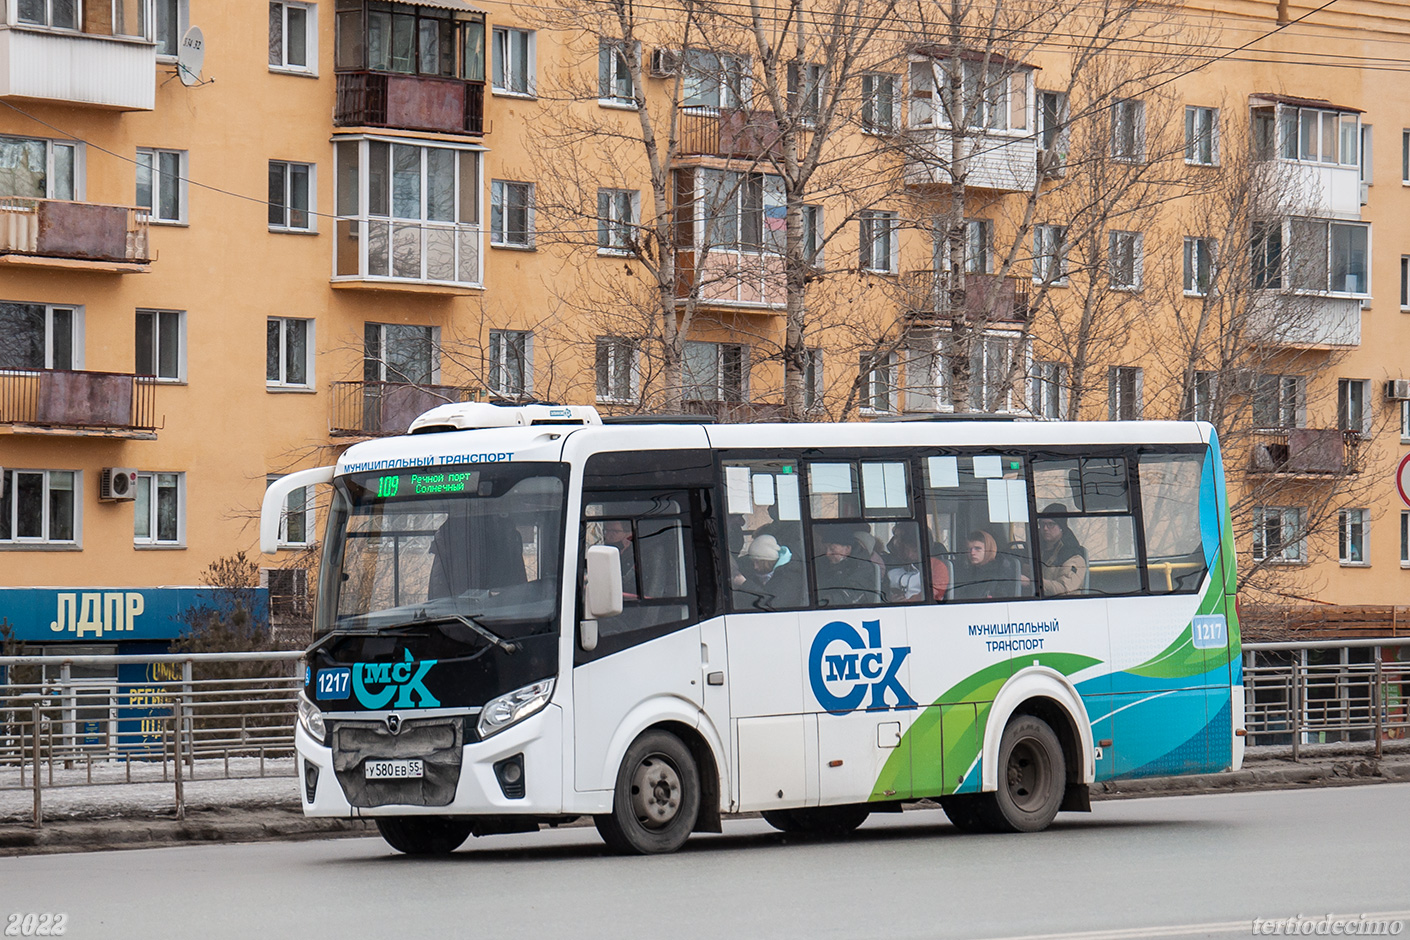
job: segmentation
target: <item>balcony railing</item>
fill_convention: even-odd
[[[1295,348],[1328,349],[1353,347],[1360,345],[1362,310],[1360,297],[1293,293],[1280,290],[1259,290],[1252,294],[1248,307],[1248,324],[1250,337],[1258,344]]]
[[[1004,132],[975,130],[963,139],[964,161],[963,177],[967,188],[1004,192],[1031,191],[1038,181],[1038,150],[1036,136]],[[906,136],[908,147],[905,168],[906,185],[922,187],[949,186],[953,181],[952,171],[954,134],[948,127],[911,129]]]
[[[480,136],[484,133],[484,83],[458,79],[364,71],[349,71],[337,73],[335,123],[339,126],[373,126]]]
[[[149,215],[148,210],[119,206],[13,196],[0,197],[0,253],[6,253],[94,262],[147,264],[151,260],[149,249]]]
[[[156,55],[154,43],[140,36],[118,37],[24,25],[0,26],[0,97],[13,97],[120,110],[153,110],[156,82]],[[109,0],[100,0],[83,6],[92,21],[112,23]]]
[[[426,411],[443,404],[476,400],[478,394],[476,388],[389,382],[334,382],[332,386],[332,412],[329,433],[334,436],[381,436],[405,433],[412,421]]]
[[[436,283],[460,286],[478,285],[481,279],[480,266],[481,229],[476,225],[448,222],[421,222],[369,217],[338,218],[336,225],[336,278]]]
[[[0,374],[0,425],[106,432],[154,432],[157,428],[155,417],[155,377],[130,374],[63,370],[2,370]]]
[[[963,287],[957,286],[957,279],[948,272],[923,270],[903,274],[901,284],[906,293],[905,302],[912,318],[919,320],[948,320],[961,310],[968,320],[983,322],[1026,322],[1031,315],[1029,290],[1031,283],[1028,279],[976,273],[965,274]]]
[[[1360,473],[1360,452],[1363,436],[1360,432],[1331,429],[1294,428],[1258,432],[1253,443],[1249,470],[1252,474],[1309,478],[1324,478]]]
[[[712,156],[729,159],[764,161],[781,156],[781,139],[777,121],[772,111],[755,111],[736,109],[713,109],[706,113],[684,112],[680,115],[679,136],[679,155],[684,156]]]

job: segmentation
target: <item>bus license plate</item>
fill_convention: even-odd
[[[424,774],[423,761],[418,759],[411,760],[373,760],[365,762],[365,779],[405,779],[422,778]]]

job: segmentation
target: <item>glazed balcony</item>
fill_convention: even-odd
[[[1358,297],[1327,295],[1274,290],[1265,290],[1254,293],[1249,302],[1248,324],[1250,336],[1255,342],[1265,346],[1328,350],[1359,346],[1361,339],[1362,300]]]
[[[147,210],[128,207],[25,197],[0,197],[0,262],[122,273],[145,272],[151,260],[149,245],[149,214]]]
[[[91,0],[83,5],[83,19],[75,29],[19,22],[14,4],[9,4],[11,21],[0,25],[0,97],[25,99],[116,110],[153,110],[156,81],[156,48],[148,37],[112,35],[114,0]],[[136,32],[145,27],[134,23],[126,27]]]
[[[1028,279],[976,273],[965,274],[963,287],[950,285],[956,281],[948,271],[911,271],[902,276],[901,285],[906,293],[905,303],[911,317],[918,321],[950,321],[959,310],[972,322],[999,323],[1024,323],[1031,317],[1029,294],[1031,283]]]
[[[130,374],[63,370],[2,370],[0,374],[0,430],[15,434],[48,434],[62,436],[155,439],[158,427],[155,417],[155,377]]]
[[[1331,429],[1296,428],[1256,432],[1249,468],[1249,474],[1309,480],[1325,479],[1357,474],[1360,470],[1360,450],[1364,437],[1360,432]]]
[[[1020,131],[971,130],[961,141],[961,149],[966,156],[965,185],[970,189],[1000,192],[1030,192],[1037,184],[1039,154],[1036,137],[1030,132]],[[947,187],[952,184],[951,166],[953,159],[954,134],[948,127],[930,127],[909,129],[905,173],[905,185],[920,188]]]
[[[482,231],[477,225],[449,222],[423,222],[372,217],[336,219],[336,249],[334,285],[412,289],[454,293],[480,285],[480,256]]]
[[[477,390],[467,387],[388,382],[336,382],[332,384],[332,412],[330,422],[330,436],[387,436],[405,433],[414,419],[430,409],[446,403],[476,400]]]
[[[714,249],[705,253],[686,251],[677,254],[677,296],[683,300],[694,294],[697,303],[710,308],[735,308],[769,313],[782,312],[786,306],[786,278],[782,256],[773,253]]]
[[[451,78],[368,71],[338,71],[336,78],[336,106],[334,122],[338,126],[366,126],[480,136],[484,134],[484,83]]]
[[[781,158],[781,139],[777,121],[772,111],[754,111],[738,109],[712,109],[708,111],[683,111],[680,115],[678,153],[680,157],[714,157],[723,159],[762,162]]]

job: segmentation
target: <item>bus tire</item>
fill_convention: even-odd
[[[803,831],[803,827],[799,822],[794,813],[788,810],[777,810],[773,811],[762,811],[761,815],[765,822],[778,831],[786,833],[798,833]]]
[[[459,848],[471,834],[473,824],[469,821],[447,817],[380,817],[375,819],[377,829],[384,840],[394,849],[405,854],[418,856],[447,855]]]
[[[610,849],[621,854],[658,854],[674,852],[683,845],[695,827],[701,804],[701,789],[696,761],[688,748],[675,735],[654,729],[643,734],[627,749],[617,778],[612,813],[593,817],[596,828]]]
[[[972,833],[982,831],[986,828],[982,816],[981,795],[956,795],[941,797],[939,801],[946,815],[955,828],[964,833]]]
[[[786,833],[805,833],[826,836],[841,836],[856,829],[870,816],[870,808],[865,804],[849,804],[845,805],[784,810],[766,811],[760,814],[774,828]]]
[[[1063,800],[1066,784],[1066,763],[1059,739],[1047,723],[1032,715],[1021,714],[1013,717],[1003,732],[998,752],[998,787],[995,792],[984,794],[980,807],[980,818],[986,828],[996,832],[1034,832],[1043,830],[1052,822]]]

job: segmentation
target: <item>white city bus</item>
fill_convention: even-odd
[[[755,811],[783,831],[843,831],[922,798],[937,799],[960,829],[1043,830],[1060,810],[1089,810],[1088,786],[1107,779],[1227,770],[1241,765],[1243,710],[1232,544],[1217,437],[1207,423],[942,421],[767,425],[602,421],[591,407],[454,405],[424,413],[404,436],[355,444],[331,467],[291,474],[270,486],[263,508],[261,547],[276,548],[280,513],[291,490],[330,481],[333,489],[318,584],[315,643],[310,647],[296,736],[304,811],[311,816],[370,817],[393,848],[413,854],[452,852],[470,835],[528,831],[590,815],[611,848],[636,854],[675,851],[693,831],[719,832],[722,815]]]

